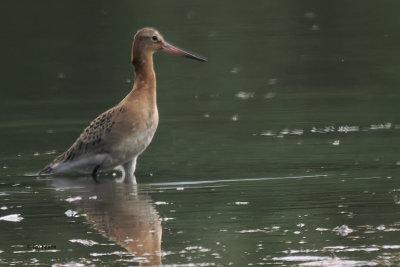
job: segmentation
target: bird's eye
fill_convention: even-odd
[[[152,40],[156,42],[157,40],[158,42],[158,40],[157,36],[153,35],[155,36],[152,36]]]

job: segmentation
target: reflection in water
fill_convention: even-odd
[[[135,257],[135,261],[140,263],[142,266],[149,265],[157,265],[161,264],[161,239],[162,233],[161,222],[157,212],[153,206],[150,197],[144,192],[139,192],[138,186],[134,184],[130,184],[118,183],[114,181],[104,181],[99,184],[95,184],[90,178],[74,179],[63,179],[57,178],[52,181],[52,185],[56,187],[65,197],[66,200],[75,204],[79,213],[86,214],[86,218],[91,227],[96,230],[109,240],[123,247]]]

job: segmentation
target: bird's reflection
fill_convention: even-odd
[[[52,182],[53,186],[59,189],[63,189],[61,193],[69,197],[79,197],[77,201],[73,201],[77,208],[78,212],[86,214],[86,218],[91,227],[99,232],[109,240],[123,247],[137,259],[141,266],[161,264],[161,242],[162,230],[160,217],[152,204],[152,201],[146,191],[135,184],[126,184],[115,181],[107,181],[103,180],[101,184],[95,184],[90,178],[72,179],[55,178]]]

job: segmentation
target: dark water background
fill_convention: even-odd
[[[71,266],[153,264],[196,266],[296,265],[311,266],[367,266],[400,264],[400,104],[400,47],[399,2],[390,1],[181,1],[2,1],[0,46],[2,50],[0,104],[0,263],[7,265],[52,265]],[[128,186],[114,182],[112,173],[102,174],[100,186],[93,184],[89,177],[63,177],[39,179],[32,175],[69,146],[92,119],[121,100],[132,87],[133,75],[129,57],[134,32],[145,25],[157,28],[169,42],[209,58],[207,63],[200,63],[160,52],[155,55],[160,125],[153,143],[139,159],[136,174],[139,186]],[[28,244],[48,244],[56,247],[42,250],[27,248]]]

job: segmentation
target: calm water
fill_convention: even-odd
[[[2,50],[2,82],[0,96],[0,265],[105,266],[109,265],[252,266],[256,265],[307,266],[394,266],[400,264],[400,96],[398,89],[400,82],[400,42],[398,13],[400,3],[381,1],[256,1],[250,5],[242,1],[202,1],[190,3],[182,0],[167,3],[122,1],[115,5],[105,1],[9,1],[3,2],[1,46]],[[118,183],[119,173],[101,173],[101,184],[94,184],[89,177],[77,176],[39,179],[34,174],[67,148],[94,117],[115,104],[127,94],[132,86],[133,75],[129,60],[132,35],[144,25],[158,28],[167,41],[209,58],[205,64],[159,52],[155,57],[158,86],[160,125],[153,143],[139,159],[136,173],[139,184],[135,186]],[[31,249],[31,244],[50,246],[46,249]]]

